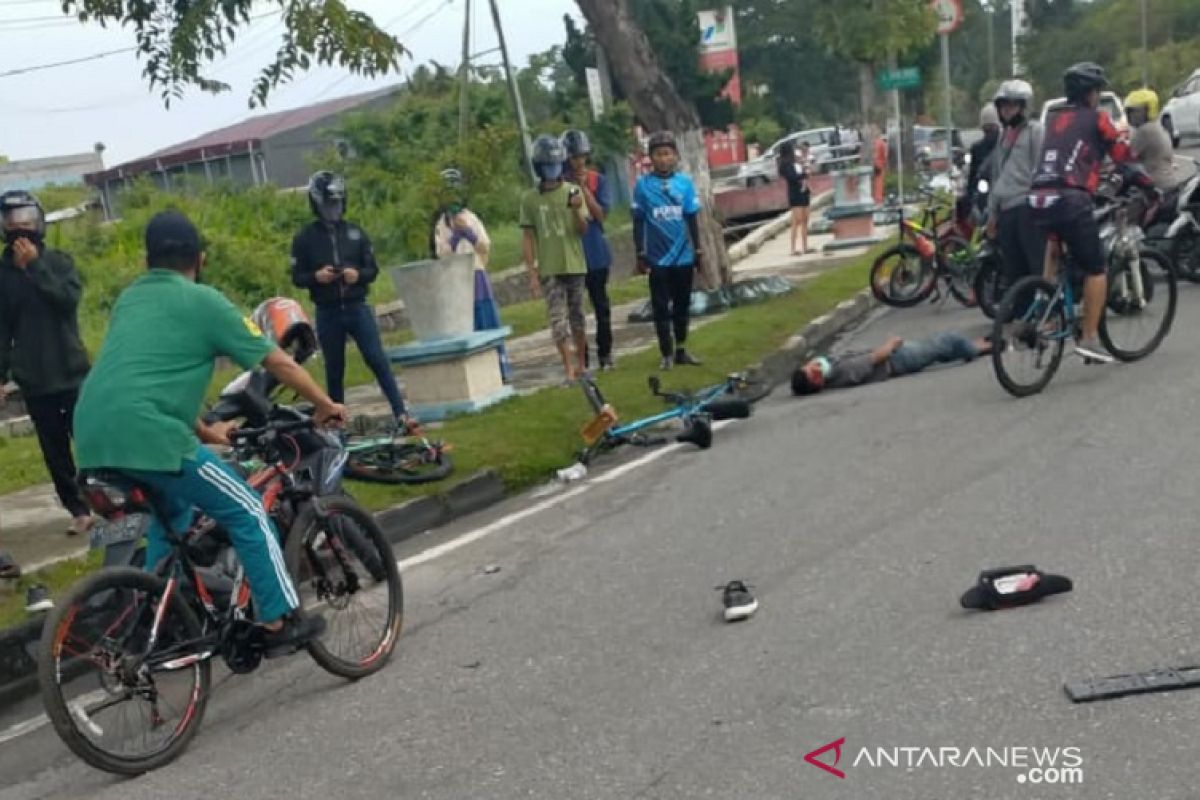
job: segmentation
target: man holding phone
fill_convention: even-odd
[[[319,171],[310,178],[308,190],[309,203],[316,219],[297,234],[292,243],[291,269],[293,284],[308,289],[316,310],[316,330],[325,359],[327,391],[336,403],[344,402],[345,349],[347,337],[352,338],[388,401],[399,429],[406,434],[417,426],[409,417],[381,340],[373,310],[367,300],[370,284],[378,277],[379,271],[370,241],[362,228],[344,220],[347,193],[344,178],[329,171]]]

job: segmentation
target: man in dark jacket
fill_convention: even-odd
[[[378,277],[379,271],[370,241],[361,228],[344,220],[346,205],[345,179],[328,171],[320,171],[311,176],[308,189],[309,202],[316,219],[295,236],[292,246],[291,268],[293,284],[308,289],[316,310],[316,330],[325,359],[327,391],[336,403],[344,402],[345,349],[347,336],[354,340],[364,360],[375,376],[401,429],[407,431],[414,428],[382,344],[373,310],[367,300],[370,284]]]
[[[74,519],[68,533],[85,534],[93,519],[76,481],[76,470],[71,447],[73,413],[79,390],[89,368],[89,359],[78,332],[77,311],[83,288],[71,256],[45,247],[45,215],[36,198],[28,192],[16,190],[0,194],[0,213],[3,221],[4,247],[0,257],[0,386],[7,385],[10,377],[17,383],[36,432],[43,455],[60,501]],[[0,399],[8,393],[0,387]]]

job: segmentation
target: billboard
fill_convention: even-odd
[[[722,96],[728,97],[734,105],[740,105],[741,92],[734,11],[730,5],[713,10],[700,10],[697,15],[700,30],[699,53],[699,63],[701,68],[708,71],[732,70],[731,78],[722,91]],[[706,142],[710,166],[718,166],[741,162],[744,146],[740,132],[736,126],[731,126],[728,131],[706,131]]]

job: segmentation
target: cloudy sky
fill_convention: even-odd
[[[148,92],[135,54],[123,53],[72,65],[7,76],[7,71],[88,56],[131,46],[134,38],[129,31],[82,24],[61,16],[59,0],[0,0],[0,154],[19,159],[89,151],[97,141],[106,144],[105,165],[115,165],[212,129],[236,122],[254,113],[246,107],[251,82],[276,49],[283,26],[277,14],[255,20],[208,74],[233,86],[233,91],[215,97],[191,91],[167,111],[156,94]],[[461,58],[461,35],[465,0],[349,0],[349,6],[372,15],[376,22],[398,37],[413,53],[406,67],[433,60],[454,67]],[[580,18],[573,0],[499,0],[510,56],[521,65],[529,55],[564,41],[562,17],[565,12]],[[396,82],[396,76],[370,81],[332,69],[317,69],[301,75],[272,94],[266,112],[283,110]],[[496,41],[486,0],[472,0],[476,33],[472,50],[477,53],[495,47]],[[480,57],[481,63],[499,63],[498,52]],[[263,2],[258,13],[270,12],[275,4]]]

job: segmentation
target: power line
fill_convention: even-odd
[[[0,72],[0,78],[12,76],[47,69],[93,61],[110,56],[136,51],[137,47],[128,47],[120,49],[102,52],[78,58],[21,68]]]

